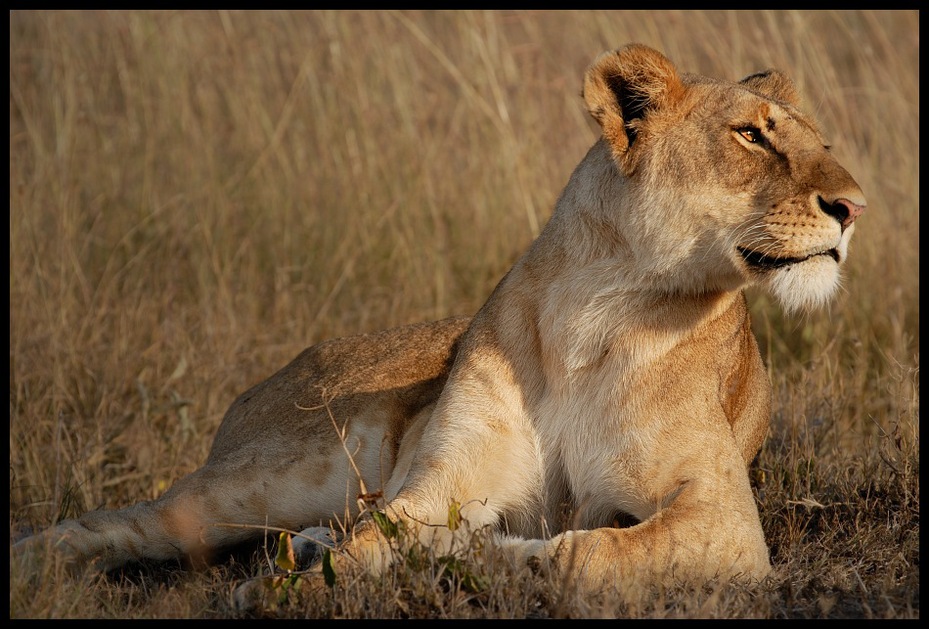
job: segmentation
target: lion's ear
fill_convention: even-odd
[[[639,44],[631,44],[619,49],[601,54],[587,70],[584,80],[583,95],[589,112],[600,125],[617,158],[623,165],[627,152],[634,143],[642,121],[649,111],[661,109],[682,96],[684,88],[676,69],[664,55],[649,47]]]
[[[750,75],[741,80],[740,84],[759,95],[795,106],[799,106],[800,102],[799,95],[793,82],[789,77],[777,70],[770,69]]]

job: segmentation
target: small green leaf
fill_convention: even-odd
[[[457,580],[461,587],[466,591],[473,593],[477,593],[489,589],[490,583],[489,577],[482,575],[474,574],[466,563],[451,555],[438,557],[438,561],[443,567],[443,572],[444,576],[452,580]]]
[[[372,514],[373,519],[384,536],[388,539],[392,539],[397,537],[399,532],[397,524],[393,522],[381,511],[374,511]]]
[[[454,531],[458,529],[461,523],[462,517],[460,511],[460,504],[459,502],[452,500],[449,506],[448,513],[448,526],[449,530]]]
[[[265,587],[272,592],[276,592],[276,600],[278,604],[284,604],[288,602],[290,596],[290,592],[295,589],[296,584],[300,581],[300,576],[296,574],[290,574],[288,575],[277,575],[267,582]]]
[[[323,554],[322,563],[322,571],[326,585],[331,588],[335,585],[336,577],[330,548],[326,548]]]
[[[295,559],[291,536],[286,532],[281,532],[279,536],[278,550],[275,562],[278,567],[289,572],[296,568]]]

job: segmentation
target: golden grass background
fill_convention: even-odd
[[[919,341],[919,37],[917,12],[694,12],[672,11],[548,12],[10,12],[10,536],[98,507],[111,508],[154,497],[203,461],[224,411],[238,393],[277,370],[306,346],[327,338],[475,311],[544,224],[571,171],[598,136],[579,96],[582,72],[598,53],[635,40],[661,49],[683,70],[734,79],[771,66],[791,74],[838,157],[864,189],[869,208],[858,224],[841,295],[827,311],[788,319],[764,295],[750,294],[756,329],[775,387],[771,435],[752,471],[779,581],[763,594],[692,593],[634,610],[606,600],[594,606],[507,592],[505,583],[464,602],[444,590],[429,596],[363,591],[330,604],[283,606],[279,615],[469,616],[583,615],[919,616],[918,389]],[[11,564],[11,617],[110,616],[229,616],[229,566],[204,572],[163,571],[132,576],[66,578],[51,564],[39,579],[23,577]]]

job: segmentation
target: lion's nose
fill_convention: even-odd
[[[819,202],[820,206],[825,213],[833,217],[840,222],[843,231],[855,221],[864,211],[866,207],[865,205],[860,205],[844,198],[838,198],[830,203],[821,197],[819,197]]]

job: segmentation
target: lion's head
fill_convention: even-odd
[[[799,99],[792,81],[775,69],[754,74],[734,83],[678,72],[669,60],[651,48],[635,44],[601,55],[586,72],[583,94],[591,115],[599,122],[617,168],[626,178],[626,193],[635,199],[615,207],[615,219],[649,281],[673,290],[690,292],[734,289],[751,283],[766,287],[789,311],[812,308],[826,301],[836,290],[856,218],[864,211],[866,201],[856,182],[831,154],[815,123],[798,108]]]

